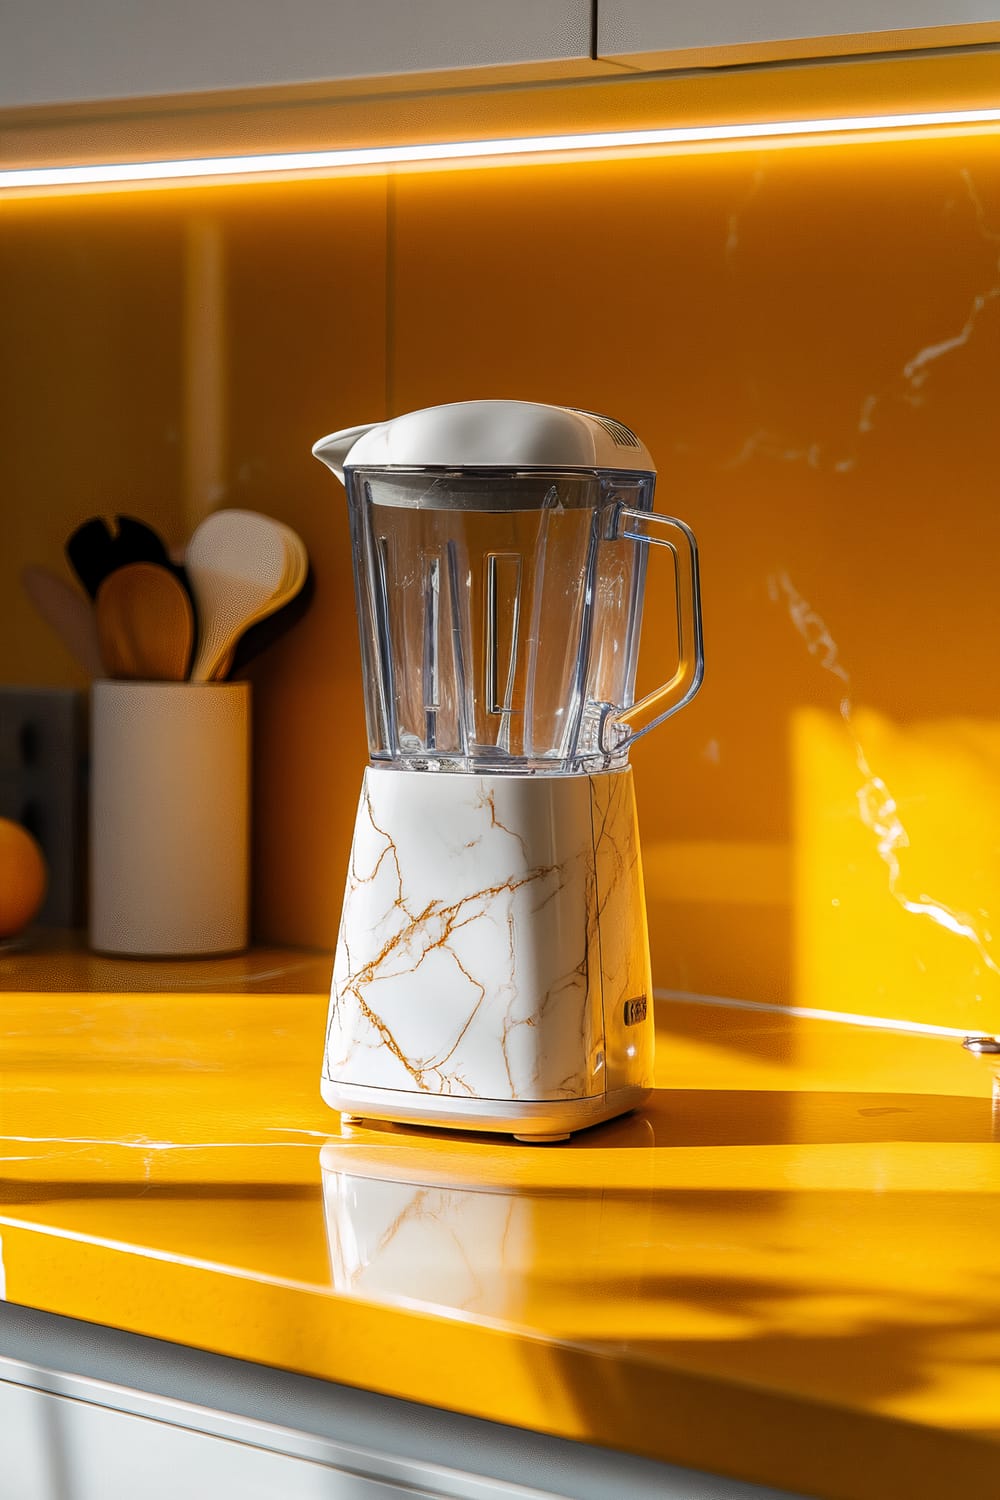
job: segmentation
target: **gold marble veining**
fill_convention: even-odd
[[[577,1103],[607,1098],[610,1112],[638,1103],[651,1081],[653,1026],[641,869],[631,772],[547,778],[493,778],[372,769],[365,773],[334,972],[324,1071],[329,1103],[353,1113],[384,1109],[389,1118],[421,1118],[423,1108],[405,1099],[411,1090],[429,1100]],[[518,1128],[516,1118],[498,1112],[494,1128]],[[575,1128],[594,1121],[581,1112]]]
[[[498,808],[498,790],[479,783],[479,778],[376,771],[367,774],[358,815],[334,975],[324,1075],[332,1083],[413,1089],[425,1094],[514,1100],[580,1098],[600,1086],[601,1045],[589,1041],[591,986],[599,980],[586,919],[593,858],[589,838],[573,840],[552,859],[541,852],[554,849],[546,823],[533,830]],[[586,782],[572,792],[586,806]],[[546,953],[540,969],[531,956]],[[443,786],[441,813],[434,811]]]
[[[376,1030],[381,1041],[403,1065],[418,1088],[435,1092],[475,1092],[458,1071],[446,1072],[445,1065],[453,1058],[487,994],[487,986],[470,973],[449,943],[453,932],[481,919],[491,903],[526,886],[564,875],[558,865],[533,870],[520,879],[513,878],[472,892],[447,906],[433,899],[417,912],[410,911],[404,895],[402,877],[391,838],[380,829],[371,813],[369,798],[365,806],[373,828],[387,839],[386,848],[378,863],[391,851],[397,872],[399,890],[393,905],[403,912],[408,922],[388,939],[372,960],[351,971],[335,1003],[335,1013],[345,1004],[345,995],[352,996],[365,1020]],[[391,1029],[366,1000],[367,988],[381,978],[414,975],[430,953],[443,948],[471,988],[478,992],[463,1024],[445,1052],[426,1058],[411,1058],[397,1045]],[[535,1026],[533,1014],[516,1020],[510,1010],[517,998],[514,993],[504,1015],[501,1046],[510,1087],[510,1097],[516,1097],[516,1087],[511,1075],[507,1047],[511,1030],[520,1025]],[[563,983],[573,985],[576,974],[586,977],[586,958],[572,975],[547,991],[538,1005],[541,1016]],[[408,956],[414,947],[418,955],[398,969],[387,970],[391,959],[400,949]],[[513,960],[514,938],[513,919],[508,913],[509,954]],[[552,886],[535,911],[539,910],[561,887],[561,882]],[[503,828],[490,802],[493,827]],[[349,958],[351,941],[346,933],[343,940]],[[328,1061],[328,1068],[337,1066],[335,1059]]]

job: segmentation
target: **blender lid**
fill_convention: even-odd
[[[333,434],[314,445],[313,453],[339,473],[345,468],[425,468],[604,470],[655,473],[655,466],[647,448],[627,426],[608,416],[572,408],[512,400],[475,400],[427,408],[381,423]]]

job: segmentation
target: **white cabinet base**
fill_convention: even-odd
[[[0,1303],[0,1497],[4,1500],[215,1500],[394,1500],[605,1500],[625,1494],[632,1500],[783,1500],[779,1492],[549,1437],[22,1308]]]

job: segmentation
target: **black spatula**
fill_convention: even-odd
[[[70,565],[91,598],[95,598],[100,585],[109,574],[121,567],[135,562],[150,562],[173,569],[164,542],[153,529],[138,519],[127,516],[115,516],[115,532],[104,517],[92,517],[76,528],[67,541],[65,549]]]

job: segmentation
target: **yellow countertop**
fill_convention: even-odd
[[[329,958],[267,951],[219,964],[128,964],[61,952],[0,953],[0,1247],[7,1300],[500,1421],[807,1493],[856,1500],[1000,1494],[1000,1164],[991,1110],[991,1068],[947,1036],[903,1035],[779,1013],[669,1000],[658,1008],[658,1089],[648,1109],[548,1148],[462,1134],[341,1127],[318,1097]]]

